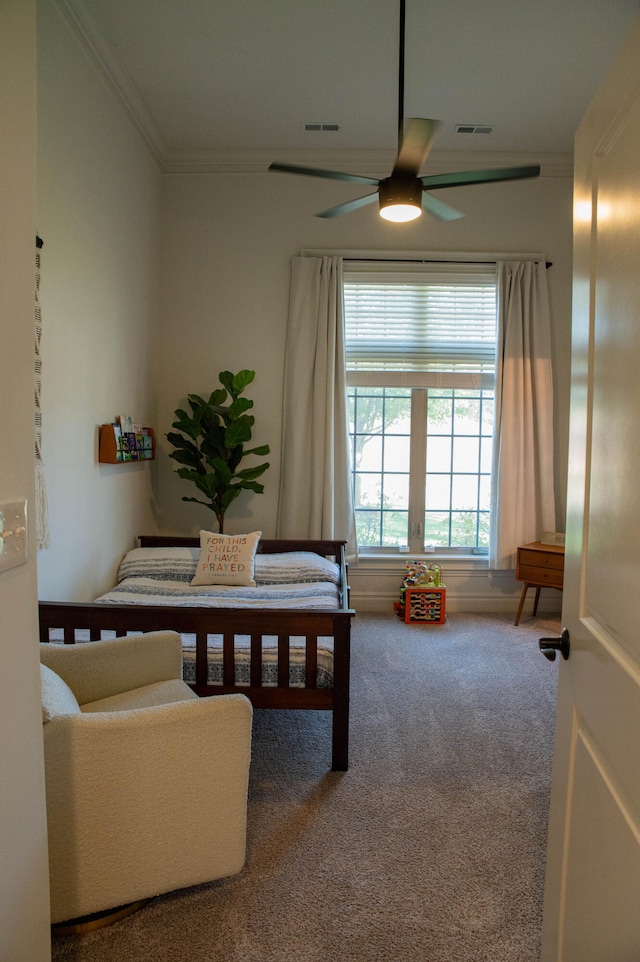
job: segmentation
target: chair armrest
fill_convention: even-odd
[[[59,903],[52,907],[52,917],[65,918],[65,881],[73,878],[73,905],[103,904],[109,904],[109,887],[117,877],[118,899],[135,900],[141,890],[159,893],[233,874],[241,869],[245,859],[247,790],[250,758],[252,706],[246,696],[233,694],[127,711],[59,716],[44,726],[46,784],[52,892],[61,893]],[[85,872],[87,893],[84,899]]]
[[[180,636],[176,631],[158,631],[136,636],[69,645],[40,643],[40,660],[64,679],[74,693],[80,705],[157,682],[182,677],[182,653]]]

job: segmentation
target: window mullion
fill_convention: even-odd
[[[426,466],[426,419],[428,391],[424,389],[413,389],[411,393],[411,440],[409,476],[409,548],[412,553],[422,553],[424,546],[425,490]]]

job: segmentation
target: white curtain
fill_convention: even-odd
[[[492,525],[490,547],[490,569],[515,568],[516,548],[520,545],[539,540],[544,531],[555,531],[553,397],[550,318],[545,263],[529,262],[502,262],[498,264],[498,337],[492,483]]]
[[[346,540],[348,554],[354,558],[356,551],[355,526],[351,496],[344,347],[344,331],[342,301],[342,260],[338,257],[294,257],[292,267],[285,365],[281,473],[277,526],[277,538],[328,538]]]

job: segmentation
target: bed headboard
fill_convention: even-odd
[[[257,553],[275,553],[291,551],[310,551],[335,560],[341,570],[341,602],[345,609],[349,607],[349,591],[345,550],[346,540],[314,539],[309,540],[289,539],[280,540],[272,539],[260,539],[257,548]],[[200,547],[199,537],[169,536],[159,535],[151,536],[139,535],[138,540],[139,547]]]
[[[269,539],[260,539],[257,548],[257,553],[271,553],[293,551],[311,551],[324,556],[333,556],[339,562],[340,558],[344,555],[345,541],[321,539],[306,540],[290,539],[281,540]],[[148,536],[142,535],[138,537],[139,547],[200,547],[200,541],[198,537],[169,536]]]

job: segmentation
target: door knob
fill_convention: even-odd
[[[559,651],[565,660],[569,658],[570,650],[570,640],[568,628],[563,628],[560,638],[543,638],[539,639],[539,646],[541,651],[549,661],[555,661],[556,657],[556,652]]]

